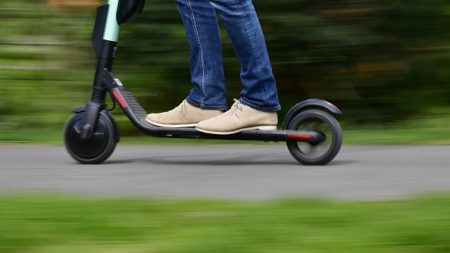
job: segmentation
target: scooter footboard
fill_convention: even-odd
[[[131,93],[125,89],[121,81],[112,73],[108,71],[106,74],[106,85],[112,94],[114,98],[134,125],[143,132],[153,136],[162,137],[191,138],[213,139],[242,140],[282,141],[303,141],[313,143],[321,142],[324,138],[322,133],[315,131],[305,131],[299,132],[295,131],[277,130],[270,131],[264,130],[248,130],[240,132],[236,134],[226,135],[216,135],[203,133],[198,131],[194,128],[159,127],[151,124],[146,121],[147,112]]]
[[[154,126],[149,123],[145,120],[147,113],[143,107],[136,99],[131,92],[127,91],[121,87],[117,87],[112,90],[112,94],[115,99],[119,104],[126,114],[135,125],[140,128],[154,128]]]

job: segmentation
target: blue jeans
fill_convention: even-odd
[[[195,106],[206,109],[227,110],[226,93],[221,44],[217,14],[221,18],[232,43],[241,65],[240,76],[244,87],[240,94],[240,102],[257,110],[271,112],[280,110],[275,79],[273,75],[270,61],[264,37],[259,20],[251,0],[176,0],[178,7],[186,32],[191,52],[190,58],[191,80],[194,85],[186,100]]]

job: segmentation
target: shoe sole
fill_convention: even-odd
[[[173,128],[187,128],[194,127],[198,124],[197,123],[191,124],[182,124],[174,125],[164,124],[158,123],[153,121],[148,118],[144,119],[149,123],[156,126],[160,127]]]
[[[277,128],[276,126],[270,125],[267,125],[263,126],[258,126],[246,128],[242,128],[237,130],[225,132],[218,132],[201,129],[196,127],[196,130],[203,133],[218,135],[229,135],[238,133],[243,131],[250,130],[258,130],[269,131],[276,130]]]

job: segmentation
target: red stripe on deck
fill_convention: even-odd
[[[305,140],[309,140],[313,139],[313,136],[312,135],[302,134],[288,134],[288,138],[290,139]]]
[[[122,108],[125,109],[127,108],[127,105],[125,101],[122,96],[118,90],[113,90],[113,95]]]

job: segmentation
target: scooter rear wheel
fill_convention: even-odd
[[[324,140],[319,143],[314,143],[291,141],[287,141],[287,146],[289,151],[294,158],[302,164],[307,165],[324,165],[329,163],[338,153],[342,145],[342,131],[339,123],[334,116],[324,110],[314,109],[307,109],[295,115],[288,125],[287,129],[297,131],[317,131],[324,135]]]
[[[101,163],[110,157],[114,150],[118,141],[118,133],[116,125],[113,118],[104,111],[102,111],[99,115],[98,123],[94,131],[92,139],[87,141],[81,139],[81,129],[84,122],[84,113],[79,113],[70,118],[66,124],[64,130],[64,136],[65,146],[69,154],[77,161],[84,164],[96,164]]]

